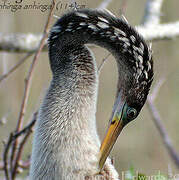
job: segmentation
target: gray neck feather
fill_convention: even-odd
[[[80,176],[84,177],[86,176],[95,174],[98,169],[98,157],[100,142],[97,134],[95,117],[96,109],[97,87],[98,86],[96,68],[96,64],[89,51],[86,47],[81,47],[79,52],[79,48],[75,51],[73,49],[73,54],[69,54],[68,60],[69,62],[58,69],[58,74],[53,74],[53,78],[49,89],[40,110],[38,120],[36,125],[32,156],[31,179],[37,179],[42,176],[45,179],[58,179],[62,180],[71,179],[81,179]],[[87,64],[84,70],[84,64],[86,60]],[[66,59],[60,59],[62,62]],[[85,61],[81,60],[85,59]]]

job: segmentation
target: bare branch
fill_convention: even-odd
[[[0,49],[1,51],[18,52],[33,52],[37,51],[38,47],[43,35],[42,34],[36,35],[38,34],[10,34],[0,33]]]
[[[163,78],[158,82],[154,88],[154,89],[150,96],[148,96],[147,102],[147,106],[149,110],[152,117],[153,121],[159,132],[166,148],[168,150],[169,154],[175,163],[178,168],[179,168],[179,156],[175,150],[175,149],[172,144],[171,140],[162,122],[162,119],[157,109],[154,104],[154,100],[155,100],[157,93],[158,95],[159,90],[164,82],[165,79]]]
[[[145,10],[144,16],[142,22],[142,23],[144,26],[157,25],[160,23],[161,8],[163,1],[164,0],[147,0]]]
[[[24,57],[14,66],[6,73],[4,75],[0,76],[0,82],[1,82],[5,79],[12,73],[21,65],[25,62],[25,60],[29,59],[27,58],[29,57],[33,54],[31,53],[32,52],[28,53],[24,56],[26,57]]]
[[[159,132],[163,141],[165,146],[167,149],[169,153],[169,154],[175,163],[178,168],[179,168],[179,156],[175,150],[171,142],[171,140],[162,122],[161,116],[160,115],[158,111],[152,101],[148,100],[147,102],[147,106],[150,111],[150,112],[152,116],[153,121]]]
[[[29,160],[25,162],[23,162],[17,159],[21,157],[21,152],[22,154],[23,148],[24,146],[27,141],[27,139],[30,135],[32,131],[32,129],[36,121],[37,116],[38,112],[37,110],[33,115],[33,119],[31,121],[23,130],[16,134],[10,133],[10,135],[8,139],[7,144],[5,144],[5,147],[3,155],[3,162],[0,162],[0,170],[3,170],[5,172],[5,176],[6,180],[10,180],[11,179],[10,175],[9,166],[8,156],[9,150],[13,141],[20,136],[24,135],[24,137],[21,142],[19,146],[19,147],[17,155],[16,160],[19,166],[20,167],[24,169],[28,168],[29,166]],[[16,170],[17,172],[17,169]]]
[[[160,89],[164,83],[166,79],[165,78],[161,78],[155,86],[150,96],[147,97],[151,100],[150,101],[154,102],[154,101],[156,98],[158,94]]]
[[[110,53],[104,58],[103,59],[101,63],[98,68],[98,74],[100,74],[101,69],[102,69],[104,64],[108,59],[108,57],[112,54]]]
[[[9,35],[7,35],[0,33],[0,37],[3,36],[4,37],[4,41],[1,40],[1,37],[0,40],[0,51],[15,52],[21,52],[19,53],[26,52],[33,52],[37,51],[37,45],[40,41],[39,35],[32,35],[34,40],[33,39],[34,43],[32,43],[29,37],[29,34],[11,34],[11,41],[5,41]],[[145,39],[148,40],[152,41],[153,40],[159,40],[174,39],[175,37],[179,37],[179,21],[175,22],[166,24],[161,24],[153,26],[136,26],[136,29],[140,32],[138,33],[142,34]],[[47,49],[47,45],[46,43],[42,51],[46,51]],[[20,43],[18,42],[22,40],[20,39],[22,38],[25,40]],[[14,36],[15,40],[13,38]],[[4,45],[5,43],[6,45],[6,46]],[[172,32],[171,30],[172,28]]]
[[[175,22],[166,24],[157,25],[144,27],[145,26],[140,26],[136,27],[136,28],[141,35],[147,40],[153,41],[160,40],[173,39],[177,37],[179,37],[179,21]],[[172,32],[171,30],[172,28]]]
[[[8,155],[10,146],[12,142],[13,136],[13,135],[14,134],[10,133],[7,143],[6,145],[5,143],[5,146],[3,156],[3,167],[5,175],[6,180],[9,180],[10,176],[9,178],[9,172],[8,163],[9,165],[8,160]]]
[[[15,139],[24,134],[28,131],[29,131],[30,128],[31,130],[34,125],[36,121],[38,113],[38,111],[37,111],[33,114],[33,118],[31,122],[23,129],[17,133],[16,132],[13,136],[13,139]]]
[[[16,129],[16,133],[18,133],[22,128],[24,116],[26,109],[26,107],[28,99],[30,89],[31,85],[33,71],[40,54],[44,46],[46,38],[47,38],[48,34],[49,27],[51,20],[53,16],[53,11],[55,4],[55,0],[53,0],[52,3],[52,7],[49,13],[49,14],[44,30],[43,37],[40,42],[38,50],[35,55],[33,61],[29,70],[29,72],[25,82],[25,86],[23,99],[22,102],[21,107],[17,124]],[[16,160],[15,161],[14,167],[12,173],[12,179],[14,179],[16,175],[16,171],[18,166],[18,162],[20,159],[21,153],[18,153],[17,156],[16,155],[16,150],[18,145],[18,137],[14,142],[11,157],[11,163],[12,163],[15,157],[16,156]],[[24,143],[23,140],[20,145],[22,149]]]
[[[19,166],[21,157],[22,155],[23,150],[24,146],[27,141],[27,140],[32,132],[32,129],[36,121],[37,115],[37,111],[35,114],[34,112],[34,116],[33,119],[29,125],[20,132],[19,132],[17,137],[17,133],[13,138],[15,137],[17,138],[18,136],[23,134],[26,133],[21,142],[19,145],[18,151],[17,154],[15,161],[15,165],[13,171],[13,175],[14,173],[13,177],[14,177]]]

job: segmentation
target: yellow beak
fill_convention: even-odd
[[[117,108],[116,113],[115,111],[112,119],[113,120],[111,120],[105,137],[101,145],[100,149],[100,153],[99,166],[100,170],[102,169],[105,162],[111,150],[117,139],[123,128],[125,123],[123,123],[123,111],[125,104],[120,102],[119,106]]]

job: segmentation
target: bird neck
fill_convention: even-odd
[[[74,177],[82,174],[83,178],[77,178],[80,179],[84,179],[84,176],[96,174],[98,171],[99,154],[100,143],[96,128],[96,121],[95,117],[96,109],[96,104],[98,81],[95,62],[91,55],[90,51],[84,46],[81,46],[68,53],[68,62],[58,67],[58,74],[54,74],[50,86],[43,103],[40,109],[39,116],[36,126],[32,156],[32,162],[31,175],[34,174],[34,177],[41,177],[49,171],[49,179],[55,178],[64,179],[75,179]],[[50,170],[55,168],[54,172],[50,172]],[[58,59],[62,61],[66,59]],[[84,54],[85,58],[82,57]],[[78,64],[74,63],[78,62]]]
[[[83,135],[79,132],[85,131],[91,135],[96,134],[95,120],[96,106],[98,86],[98,79],[97,72],[96,63],[89,49],[85,46],[76,46],[72,48],[65,52],[60,56],[58,61],[60,61],[58,68],[54,74],[53,72],[53,79],[49,91],[50,97],[46,99],[52,98],[51,103],[58,102],[58,112],[62,115],[63,119],[62,120],[66,121],[69,128],[66,129],[70,131],[70,128],[74,128],[71,133],[75,132],[78,136]],[[52,96],[51,92],[55,93]],[[60,117],[59,120],[61,121]]]
[[[50,109],[56,109],[61,117],[57,116],[59,122],[65,122],[63,126],[62,130],[66,130],[73,134],[73,133],[79,136],[83,136],[82,132],[88,133],[93,137],[93,131],[96,135],[95,118],[96,108],[98,85],[98,77],[97,72],[96,63],[89,49],[84,46],[72,47],[71,50],[59,57],[59,61],[62,63],[58,67],[58,74],[57,72],[53,74],[53,77],[47,97],[48,101],[47,104],[49,104],[49,101],[56,106],[56,108],[48,105]],[[52,117],[56,117],[55,114],[51,114]]]

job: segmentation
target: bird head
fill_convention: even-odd
[[[120,133],[124,127],[138,116],[142,108],[146,101],[151,85],[153,78],[153,64],[151,46],[148,46],[142,37],[138,34],[136,30],[127,24],[126,25],[128,30],[124,32],[128,35],[126,35],[126,42],[128,43],[125,47],[125,42],[123,45],[122,50],[119,46],[119,51],[123,53],[116,54],[116,59],[123,59],[122,63],[119,63],[118,69],[119,73],[118,89],[114,106],[111,118],[109,122],[109,126],[105,137],[102,143],[100,150],[100,155],[99,166],[101,170],[106,159],[110,152]]]

